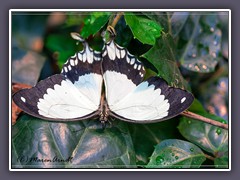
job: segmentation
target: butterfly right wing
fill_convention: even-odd
[[[24,111],[29,114],[43,119],[56,120],[75,120],[86,119],[91,117],[97,115],[100,103],[101,94],[102,86],[102,78],[100,66],[101,62],[101,54],[92,50],[85,42],[85,46],[83,51],[77,53],[68,60],[63,67],[61,74],[54,75],[46,79],[39,82],[35,87],[28,89],[24,89],[19,91],[13,95],[13,99],[16,104]]]

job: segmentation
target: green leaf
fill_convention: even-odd
[[[215,126],[185,117],[182,117],[179,125],[178,128],[181,134],[188,140],[192,142],[200,147],[206,151],[212,154],[216,157],[220,154],[224,153],[224,152],[228,151],[228,131]],[[208,118],[224,123],[226,123],[227,122],[223,119],[215,115],[207,113],[199,102],[195,99],[192,106],[188,110],[191,111]]]
[[[163,33],[162,34],[161,38],[157,40],[156,44],[146,53],[141,56],[147,59],[147,60],[153,64],[158,71],[158,75],[165,79],[168,83],[169,85],[181,88],[187,88],[187,85],[180,72],[175,60],[175,55],[176,47],[171,35]]]
[[[86,38],[91,35],[95,35],[107,22],[108,21],[111,14],[111,12],[91,12],[84,20],[84,26],[81,31],[81,36],[84,38]]]
[[[206,73],[214,71],[216,66],[219,61],[221,53],[221,43],[222,31],[218,27],[218,18],[217,14],[211,13],[212,14],[202,15],[202,16],[195,13],[190,15],[182,31],[179,35],[179,52],[178,56],[183,67],[187,68],[189,70],[197,72]]]
[[[142,14],[143,14],[149,18],[150,19],[155,21],[159,24],[160,24],[162,28],[162,32],[163,31],[166,33],[171,33],[169,32],[170,20],[170,12],[162,12],[158,11],[154,11],[152,12],[142,12]]]
[[[156,22],[145,17],[139,16],[132,13],[126,12],[128,13],[124,13],[124,17],[127,24],[130,28],[135,38],[139,39],[138,40],[144,44],[148,44],[153,45],[155,44],[157,38],[160,37],[161,33],[161,26]]]
[[[157,123],[149,124],[128,124],[129,129],[134,146],[135,151],[136,155],[137,164],[141,166],[145,165],[149,162],[149,158],[154,150],[154,146],[158,144],[163,140],[167,139],[176,138],[176,128],[178,124],[179,120],[178,122],[176,118],[174,118],[170,120]]]
[[[206,159],[202,150],[195,145],[191,143],[185,141],[174,139],[169,139],[163,141],[155,147],[155,149],[150,159],[150,161],[146,167],[149,168],[199,168],[201,165]]]
[[[72,39],[69,33],[64,33],[66,34],[52,34],[47,37],[46,42],[46,47],[52,52],[57,54],[58,64],[60,68],[61,68],[68,58],[76,53],[79,48],[76,44],[76,41]]]
[[[118,167],[126,168],[128,167],[135,168],[135,156],[131,139],[127,128],[125,124],[121,122],[116,125],[114,125],[103,130],[101,124],[98,120],[90,120],[64,123],[45,121],[26,115],[23,115],[12,128],[12,166],[15,168],[107,168],[105,167],[111,168]],[[54,159],[58,159],[58,161],[53,162]],[[41,162],[44,161],[53,161],[51,162]]]

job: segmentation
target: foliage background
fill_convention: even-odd
[[[179,116],[166,121],[152,124],[134,124],[122,122],[118,120],[113,120],[113,126],[107,128],[103,131],[100,124],[96,119],[70,123],[63,123],[44,121],[27,115],[21,114],[16,124],[12,126],[12,168],[19,168],[161,168],[228,168],[228,131],[188,118]],[[143,62],[147,70],[147,76],[158,75],[164,78],[170,85],[191,90],[196,99],[189,110],[196,113],[224,123],[228,123],[228,12],[125,12],[118,22],[115,28],[117,32],[116,42],[120,45],[126,47]],[[13,13],[12,18],[12,81],[34,85],[39,80],[60,72],[62,66],[69,56],[82,49],[81,44],[77,44],[70,36],[70,32],[78,32],[87,39],[93,49],[101,50],[103,44],[101,32],[106,29],[107,24],[113,21],[115,13],[107,12],[57,12],[41,13]],[[66,161],[71,157],[71,161]],[[51,162],[46,160],[56,160]]]

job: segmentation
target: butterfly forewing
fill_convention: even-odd
[[[61,74],[54,75],[44,80],[39,82],[36,86],[30,89],[22,90],[16,93],[13,97],[14,102],[25,112],[34,116],[39,117],[44,119],[61,120],[67,119],[68,120],[72,120],[85,119],[97,115],[97,110],[99,109],[102,85],[101,65],[101,54],[98,52],[96,52],[89,48],[88,44],[85,44],[85,47],[83,51],[77,53],[68,60],[63,67]]]
[[[101,57],[101,53],[97,51],[93,51],[86,42],[84,45],[85,46],[84,50],[77,53],[68,60],[64,65],[61,73],[65,76],[76,86],[78,90],[97,106],[100,104],[100,100],[102,89],[102,82],[101,63],[102,59]]]
[[[110,107],[117,103],[135,89],[138,84],[142,82],[145,72],[143,64],[136,58],[128,52],[126,48],[122,47],[111,41],[106,43],[103,49],[102,56],[103,60],[102,65],[103,75],[106,93],[105,93],[108,105]]]

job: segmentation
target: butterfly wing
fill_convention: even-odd
[[[117,103],[137,87],[137,85],[141,83],[145,74],[145,70],[143,64],[139,61],[124,48],[118,45],[113,41],[109,41],[111,42],[106,43],[103,49],[102,58],[103,58],[102,67],[104,81],[105,87],[105,91],[107,102],[110,108]]]
[[[135,90],[130,93],[123,99],[113,106],[111,108],[111,115],[117,118],[127,121],[138,123],[145,123],[158,122],[164,120],[169,119],[176,116],[188,108],[192,103],[194,99],[192,94],[184,90],[177,88],[169,87],[166,82],[162,78],[158,77],[152,77],[147,80],[141,83],[135,88]]]
[[[21,90],[14,94],[13,97],[14,102],[24,111],[29,114],[43,119],[56,120],[75,120],[86,119],[93,116],[97,115],[99,107],[101,94],[102,84],[102,78],[100,66],[101,62],[101,54],[92,50],[86,43],[83,51],[77,53],[68,60],[63,67],[61,74],[54,75],[46,79],[39,82],[34,88]]]
[[[145,71],[142,63],[139,61],[124,48],[118,45],[111,40],[110,42],[105,44],[103,51],[103,61],[102,65],[104,82],[106,91],[106,98],[110,111],[110,115],[122,120],[140,123],[144,123],[160,121],[171,118],[177,115],[188,108],[193,101],[193,97],[191,93],[177,88],[169,87],[163,79],[159,77],[152,77],[146,81],[142,82]]]

